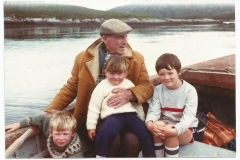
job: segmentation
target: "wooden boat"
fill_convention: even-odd
[[[235,77],[235,54],[226,56],[219,58],[188,66],[183,68],[183,72],[180,77],[193,85],[197,90],[199,98],[199,110],[211,111],[215,116],[219,119],[226,124],[236,127],[236,99],[235,94],[236,90]],[[49,157],[49,154],[46,148],[46,136],[45,138],[38,128],[34,127],[20,129],[12,133],[5,134],[5,149],[8,150],[14,142],[17,139],[25,132],[30,128],[32,129],[30,136],[24,141],[20,147],[6,155],[6,158],[38,158]],[[182,157],[236,157],[236,152],[230,150],[209,145],[199,142],[195,141],[193,144],[189,144],[184,146],[181,146],[179,156]],[[150,77],[152,82],[155,86],[160,84],[157,74]],[[74,103],[68,106],[67,110],[73,111],[74,107]],[[147,111],[148,105],[146,102],[144,105],[145,111]],[[142,157],[140,152],[139,157]]]

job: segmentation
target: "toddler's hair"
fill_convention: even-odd
[[[129,66],[129,65],[124,57],[117,55],[112,55],[108,60],[106,64],[105,70],[108,72],[115,73],[121,73],[127,71],[127,70]]]
[[[49,133],[52,133],[53,131],[54,130],[59,131],[70,130],[74,133],[76,132],[76,128],[77,122],[73,115],[70,112],[66,111],[58,111],[54,110],[53,112],[52,110],[52,114],[49,125]]]
[[[166,70],[177,69],[175,70],[179,73],[181,69],[181,63],[177,56],[173,54],[169,53],[164,53],[166,54],[162,54],[157,60],[155,66],[156,72],[158,73],[160,69],[168,69]]]

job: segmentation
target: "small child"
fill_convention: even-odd
[[[198,124],[198,120],[196,116],[198,102],[198,98],[196,90],[192,85],[181,79],[179,77],[181,73],[181,62],[176,55],[167,53],[160,56],[156,62],[156,66],[155,67],[158,74],[160,80],[162,84],[155,87],[153,97],[149,101],[149,107],[145,121],[148,129],[152,132],[154,139],[155,148],[155,152],[157,157],[164,157],[164,152],[166,157],[178,157],[179,151],[179,145],[183,145],[194,142],[193,135],[194,128],[196,128]]]
[[[39,127],[39,128],[48,139],[47,140],[47,144],[48,150],[52,158],[79,158],[83,157],[83,155],[81,151],[81,146],[79,137],[77,133],[76,132],[76,124],[77,124],[76,120],[70,112],[66,111],[52,111],[52,116],[50,117],[44,114],[34,115],[36,116],[30,116],[21,120],[20,122],[12,124],[5,126],[5,130],[9,130],[6,132],[9,133],[21,128],[27,127],[32,125],[35,126]]]
[[[89,104],[87,118],[87,127],[89,138],[93,140],[96,136],[95,144],[96,148],[96,157],[108,157],[109,153],[109,149],[115,137],[120,131],[123,127],[127,127],[129,131],[130,131],[137,135],[138,139],[139,139],[143,155],[143,157],[155,157],[155,153],[153,141],[153,137],[146,127],[144,121],[145,117],[142,105],[132,106],[134,105],[129,102],[118,108],[110,107],[107,104],[108,99],[113,95],[112,90],[116,88],[122,88],[127,89],[135,86],[130,80],[125,78],[127,75],[128,64],[124,57],[116,55],[112,55],[109,59],[106,64],[105,71],[106,78],[99,83],[94,90]],[[104,120],[103,128],[96,134],[96,128],[99,117]]]

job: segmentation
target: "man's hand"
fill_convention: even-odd
[[[18,123],[20,122],[16,123],[5,126],[5,132],[6,130],[8,134],[9,133],[15,131],[20,128],[20,123]]]
[[[96,135],[96,131],[94,130],[88,130],[88,135],[91,140],[95,140],[94,139]]]
[[[127,103],[134,98],[133,93],[129,90],[121,88],[117,88],[113,90],[112,89],[112,93],[114,93],[114,97],[113,95],[108,101],[108,106],[115,108],[118,108],[123,105]]]

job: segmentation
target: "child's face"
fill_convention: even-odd
[[[63,147],[70,143],[72,139],[72,138],[74,135],[74,133],[70,130],[59,131],[53,130],[52,134],[49,134],[52,136],[53,140],[54,143],[59,147]]]
[[[112,73],[108,71],[106,71],[105,74],[109,82],[113,85],[117,85],[121,83],[123,81],[127,74],[127,70],[126,72],[116,73]]]
[[[163,85],[164,85],[169,89],[178,89],[181,85],[181,80],[179,78],[180,73],[177,73],[176,69],[166,70],[168,69],[160,69],[158,73],[160,81],[161,81]]]

